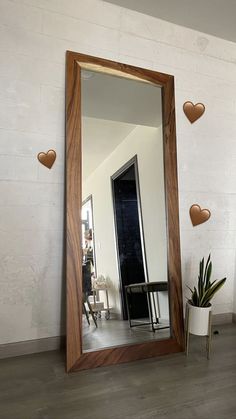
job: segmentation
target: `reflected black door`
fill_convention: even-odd
[[[135,172],[135,166],[133,163],[129,168],[125,170],[118,176],[113,179],[113,195],[117,237],[118,249],[118,261],[120,265],[121,287],[123,316],[124,320],[127,320],[127,309],[125,299],[125,285],[136,283],[145,282],[145,277],[140,227],[138,207],[137,186]],[[131,305],[132,307],[131,316],[133,318],[144,318],[148,316],[148,308],[146,296],[141,294],[132,295]]]

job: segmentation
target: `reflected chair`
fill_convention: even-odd
[[[87,321],[90,326],[89,315],[90,312],[91,315],[93,320],[96,327],[97,327],[97,322],[93,311],[89,300],[89,295],[93,294],[92,293],[91,274],[91,265],[90,261],[87,261],[86,263],[82,265],[82,276],[83,296],[83,312],[86,316]],[[87,310],[85,304],[87,304],[88,308],[89,308],[89,312]]]

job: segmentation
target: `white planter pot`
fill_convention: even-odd
[[[191,304],[187,303],[189,312],[188,313],[188,329],[190,333],[195,335],[204,336],[209,335],[209,315],[212,309],[212,306],[206,307],[200,307],[192,306]]]

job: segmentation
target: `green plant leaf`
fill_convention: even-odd
[[[200,263],[199,272],[200,279],[202,282],[203,277],[204,267],[204,258],[203,258]]]
[[[188,299],[189,303],[195,306],[204,307],[209,307],[210,301],[218,290],[225,284],[226,278],[219,280],[215,280],[211,282],[212,267],[212,263],[210,259],[212,254],[209,254],[206,265],[204,270],[204,258],[200,261],[199,266],[199,270],[197,287],[191,288],[187,286],[191,293],[191,298]]]
[[[206,280],[208,269],[209,264],[210,262],[211,254],[209,254],[206,264],[204,276],[204,286],[206,284]]]
[[[209,283],[208,289],[215,283],[216,283],[217,280],[213,280],[215,281]]]
[[[186,286],[191,292],[192,294],[193,292],[193,291],[187,284]]]
[[[203,293],[204,288],[203,286],[203,282],[201,277],[199,274],[198,279],[198,295],[200,300],[201,298],[201,297]]]
[[[226,280],[226,278],[224,278],[222,279],[217,281],[208,288],[204,294],[202,298],[199,303],[201,307],[206,307],[209,303],[210,301],[218,290],[223,286]]]
[[[192,305],[198,306],[199,304],[199,299],[196,287],[194,287],[194,291],[192,295],[192,300],[194,304]]]
[[[208,288],[210,284],[210,280],[212,272],[212,262],[210,262],[205,276],[206,276],[205,285],[205,289],[207,289]]]

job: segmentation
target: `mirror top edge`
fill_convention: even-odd
[[[162,87],[172,79],[174,81],[174,75],[160,71],[154,69],[137,66],[130,63],[123,63],[118,61],[114,61],[103,57],[98,57],[73,51],[67,50],[66,52],[67,56],[67,60],[71,60],[75,62],[82,68],[93,71],[106,72],[110,72],[110,74],[119,75],[124,77],[131,78],[149,83],[157,86]],[[132,74],[132,71],[137,73],[138,75]]]
[[[156,86],[161,87],[161,85],[157,83],[152,82],[144,78],[136,76],[130,73],[120,70],[112,68],[98,64],[85,62],[81,62],[77,61],[80,66],[82,70],[87,70],[96,72],[101,73],[105,73],[111,75],[130,79],[142,82]]]
[[[140,67],[135,67],[127,64],[117,63],[118,64],[127,66],[127,71],[124,69],[117,69],[109,66],[105,64],[99,64],[77,60],[76,61],[78,65],[82,68],[80,69],[94,72],[101,73],[124,78],[140,82],[146,83],[153,86],[157,87],[162,88],[167,81],[162,82],[161,80],[156,79],[152,79],[144,74],[142,75],[141,71],[149,71],[153,73],[157,73],[164,77],[173,78],[171,75],[147,69],[144,69]],[[140,68],[140,74],[138,75],[132,74],[131,70],[129,73],[129,67],[139,70]],[[110,62],[107,59],[107,64]]]

